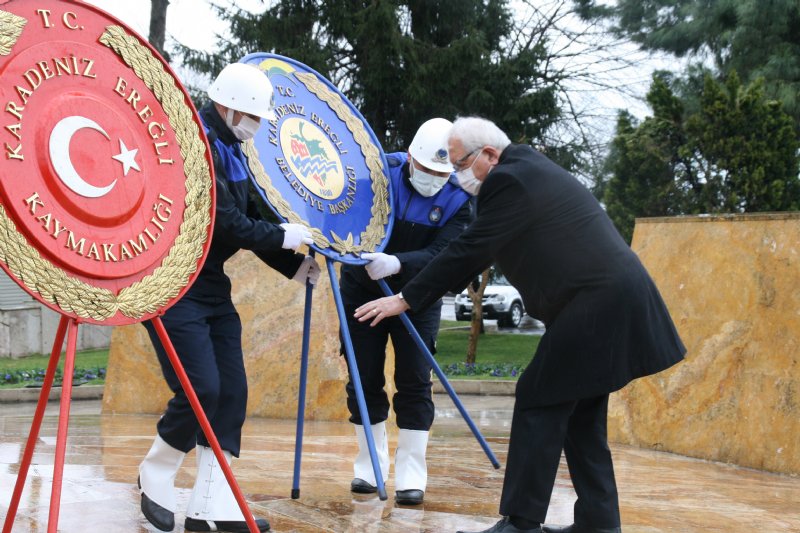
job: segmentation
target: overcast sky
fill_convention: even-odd
[[[207,0],[170,0],[168,11],[167,24],[168,38],[171,37],[190,47],[197,49],[210,50],[215,42],[215,33],[222,33],[226,31],[226,25],[217,19]],[[87,3],[97,6],[120,19],[146,39],[148,35],[151,5],[150,0],[83,0]],[[246,8],[264,5],[257,0],[237,0],[237,4]]]
[[[567,68],[579,71],[586,69],[600,69],[615,88],[605,90],[577,81],[569,89],[570,105],[585,108],[585,117],[581,122],[581,127],[590,129],[601,142],[608,142],[613,136],[618,109],[626,109],[639,118],[649,115],[650,111],[642,99],[649,86],[652,71],[656,68],[675,67],[675,60],[666,60],[653,57],[638,51],[637,47],[631,44],[622,50],[616,48],[613,53],[623,55],[633,66],[619,67],[606,62],[604,57],[595,57],[587,53],[569,53]],[[170,0],[167,19],[167,37],[166,48],[170,49],[170,40],[175,40],[191,48],[207,51],[213,50],[217,35],[227,33],[227,25],[216,17],[210,5],[211,0]],[[146,39],[149,32],[150,0],[83,0],[99,7],[120,19]],[[548,5],[557,5],[561,3],[554,0],[511,0],[510,4],[519,16],[524,16],[532,4],[545,13]],[[172,63],[172,66],[185,83],[198,87],[210,82]],[[260,0],[235,0],[236,6],[250,10],[263,9],[266,3]],[[563,50],[566,45],[568,52],[580,51],[578,43],[550,42],[551,50]],[[584,23],[573,18],[563,20],[567,27],[577,27]],[[565,123],[568,128],[576,126]],[[224,4],[226,0],[215,0]],[[594,44],[590,36],[589,45]]]

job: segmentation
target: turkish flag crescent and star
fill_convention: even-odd
[[[149,319],[176,301],[196,277],[207,252],[213,223],[213,172],[207,142],[198,115],[184,89],[161,57],[137,34],[103,11],[80,2],[11,0],[0,5],[0,105],[3,117],[0,132],[0,265],[25,290],[56,311],[91,322],[115,325]]]

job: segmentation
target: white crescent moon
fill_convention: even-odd
[[[77,194],[90,198],[97,198],[103,196],[112,190],[116,183],[116,179],[106,187],[96,187],[85,181],[76,171],[71,161],[69,148],[72,137],[79,129],[89,128],[97,131],[110,140],[109,136],[97,123],[90,119],[82,116],[69,116],[58,122],[52,130],[49,141],[49,155],[58,177],[68,188]]]

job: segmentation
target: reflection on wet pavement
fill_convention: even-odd
[[[494,469],[447,396],[436,395],[437,415],[429,447],[429,483],[424,505],[418,508],[395,505],[393,479],[387,483],[389,501],[349,493],[356,444],[350,423],[306,421],[300,499],[290,500],[294,455],[295,421],[251,418],[246,422],[242,457],[233,464],[235,474],[255,514],[269,519],[275,532],[387,533],[392,532],[453,532],[458,529],[482,529],[496,522],[504,469]],[[612,446],[620,492],[623,532],[632,533],[735,531],[800,532],[800,479],[625,446]],[[58,530],[67,533],[155,531],[140,514],[136,480],[138,464],[151,445],[157,417],[101,414],[99,401],[73,402]],[[47,528],[58,405],[49,405],[14,527],[15,532],[44,532]],[[0,520],[5,519],[35,404],[5,404],[0,407]],[[460,397],[500,460],[505,463],[513,397],[465,396]],[[574,498],[566,466],[562,461],[552,498],[547,522],[571,523]],[[193,480],[194,459],[189,457],[177,478],[179,510],[186,507]],[[183,531],[183,515],[178,512],[175,531]],[[390,450],[396,443],[396,430],[390,433]]]

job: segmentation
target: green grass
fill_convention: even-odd
[[[442,321],[437,342],[436,360],[446,375],[464,379],[516,379],[521,371],[528,365],[541,337],[532,335],[502,334],[488,331],[479,337],[475,368],[464,367],[469,335],[469,322]]]
[[[49,363],[50,355],[32,355],[17,359],[0,359],[0,388],[18,388],[33,384],[40,384],[47,368]],[[97,384],[103,383],[108,359],[108,349],[101,349],[76,352],[74,383]],[[56,375],[55,382],[60,384],[64,361],[64,355],[62,354]],[[88,377],[93,375],[97,377],[92,378]]]
[[[469,322],[442,321],[437,343],[437,352],[435,356],[438,364],[448,376],[460,379],[516,379],[518,375],[529,363],[540,339],[540,336],[491,333],[482,334],[479,340],[475,367],[464,367],[469,333]],[[0,359],[0,389],[11,388],[18,388],[41,382],[49,362],[49,355],[34,355],[16,359]],[[108,360],[108,349],[82,351],[77,353],[75,363],[76,372],[74,379],[76,383],[103,384]],[[55,382],[60,383],[64,358],[62,354]],[[87,374],[98,376],[92,379],[86,379]]]

